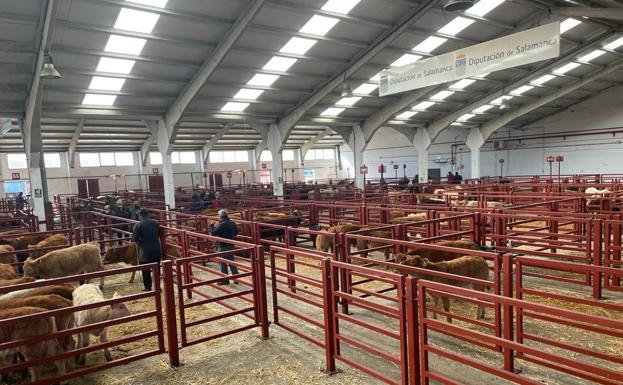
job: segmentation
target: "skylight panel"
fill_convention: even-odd
[[[297,62],[297,59],[293,58],[289,58],[277,56],[273,56],[269,61],[263,68],[265,70],[270,70],[275,71],[286,72],[291,66]]]
[[[351,106],[358,102],[360,99],[361,101],[361,97],[344,97],[337,102],[336,105],[341,106]]]
[[[606,53],[605,51],[597,49],[579,58],[578,60],[584,62],[589,62],[598,57],[601,56]]]
[[[312,47],[317,43],[317,40],[301,38],[297,37],[293,37],[281,48],[280,52],[294,54],[303,55]]]
[[[574,62],[572,62],[558,68],[553,71],[554,74],[559,74],[561,75],[566,73],[580,66],[581,64]]]
[[[494,99],[491,103],[495,105],[499,105],[503,103],[508,100],[512,99],[514,97],[511,95],[505,95],[498,98]]]
[[[461,90],[472,84],[477,81],[474,79],[461,79],[461,80],[449,86],[450,89],[454,89]]]
[[[423,101],[414,106],[414,108],[412,109],[419,110],[425,110],[437,103],[429,101]]]
[[[141,52],[146,42],[146,39],[128,37],[117,35],[110,35],[108,42],[105,48],[105,51],[110,52],[133,55],[139,55]]]
[[[560,33],[562,34],[572,29],[578,25],[581,24],[581,21],[571,18],[569,18],[560,23]]]
[[[314,15],[300,30],[300,32],[314,35],[323,36],[327,34],[339,21],[339,19],[324,16]]]
[[[473,23],[474,23],[474,20],[465,18],[459,16],[454,19],[445,25],[445,26],[437,31],[442,34],[454,36],[459,33]]]
[[[246,88],[242,88],[234,95],[234,99],[243,99],[254,100],[258,98],[264,91],[262,90],[250,89]]]
[[[483,17],[484,16],[504,2],[506,0],[481,0],[473,6],[464,12],[467,14]]]
[[[106,77],[94,76],[91,81],[89,89],[96,90],[116,91],[120,91],[124,84],[126,79]]]
[[[549,74],[547,74],[531,81],[531,84],[536,85],[542,85],[547,82],[555,78],[556,78],[556,76]]]
[[[118,59],[114,58],[102,57],[99,61],[98,65],[96,69],[97,72],[102,72],[124,74],[128,74],[131,72],[135,62],[134,60]]]
[[[221,109],[221,111],[234,112],[241,112],[245,110],[250,104],[249,103],[233,102],[227,102]]]
[[[447,41],[447,39],[434,36],[430,36],[412,49],[415,51],[420,52],[430,53],[437,48]]]
[[[144,33],[148,34],[152,32],[160,16],[157,13],[140,11],[126,8],[122,8],[117,18],[114,28],[124,30]]]
[[[249,80],[247,84],[253,86],[263,86],[268,87],[272,85],[279,77],[278,75],[262,74],[256,74]]]
[[[111,106],[113,105],[117,95],[90,94],[86,94],[83,100],[82,105],[92,105]]]
[[[475,115],[476,114],[469,113],[467,114],[465,114],[458,118],[457,121],[462,122],[464,122],[474,117]]]
[[[363,94],[367,95],[369,94],[378,88],[378,85],[374,84],[367,83],[363,83],[362,85],[353,90],[353,94]]]
[[[515,95],[521,95],[526,92],[534,88],[533,86],[525,85],[520,87],[519,87],[511,91],[510,94]]]
[[[623,45],[623,37],[618,38],[620,39],[615,40],[608,44],[603,47],[609,50],[614,50]]]
[[[431,97],[431,99],[436,100],[443,100],[455,93],[454,91],[450,91],[444,90],[445,91],[441,91]]]
[[[321,9],[327,11],[343,14],[345,15],[349,13],[361,0],[328,0],[325,4]]]
[[[332,107],[328,108],[319,115],[323,116],[337,116],[345,110],[345,108],[341,108]]]
[[[471,112],[473,113],[484,113],[495,106],[487,104],[482,106],[481,106],[476,109]]]
[[[395,117],[398,119],[409,119],[418,113],[417,111],[405,111]]]
[[[160,8],[164,8],[169,0],[126,0],[127,2],[141,4]]]
[[[411,54],[405,54],[399,58],[389,65],[392,67],[398,67],[414,63],[418,61],[423,56]]]
[[[381,72],[379,72],[373,76],[369,79],[370,81],[378,83],[380,80],[380,78]]]

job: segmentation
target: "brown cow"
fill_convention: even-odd
[[[395,263],[399,263],[408,258],[408,256],[416,255],[427,259],[431,262],[438,262],[450,260],[457,258],[466,254],[462,251],[447,251],[435,250],[425,247],[425,243],[412,248],[405,254],[399,254],[396,259]],[[472,250],[480,250],[479,246],[474,242],[462,240],[456,240],[452,241],[442,241],[433,245]]]
[[[485,280],[489,280],[489,268],[487,263],[482,257],[474,256],[463,256],[449,261],[445,261],[434,263],[425,258],[415,255],[409,257],[401,262],[402,265],[414,267],[461,276]],[[419,279],[423,279],[461,287],[466,287],[471,286],[473,290],[484,291],[484,287],[479,285],[475,285],[458,280],[422,273],[407,271],[406,272]],[[442,299],[444,311],[449,313],[450,307],[450,302],[447,296],[435,294],[430,294],[434,301],[434,306],[438,308],[438,300]],[[483,304],[478,306],[476,318],[485,318],[485,312]],[[447,321],[452,322],[451,316],[447,315]],[[436,320],[436,313],[434,317]]]
[[[0,287],[14,286],[15,285],[34,282],[35,280],[34,278],[26,277],[21,277],[23,278],[18,278],[7,280],[0,279]],[[0,296],[1,299],[3,297],[1,296]]]
[[[0,264],[0,280],[11,280],[17,278],[17,275],[15,271],[14,267],[8,264]]]
[[[54,234],[41,241],[36,244],[30,244],[26,247],[29,249],[36,249],[49,248],[57,246],[69,246],[69,241],[67,237],[63,234]],[[39,250],[30,252],[29,259],[36,259],[44,255],[51,250]]]
[[[17,259],[13,246],[12,246],[8,244],[4,244],[0,245],[0,254],[4,255],[0,255],[0,263],[10,264],[14,264],[17,263]],[[12,252],[11,254],[2,254],[4,253],[10,253],[8,252]]]
[[[9,299],[13,299],[20,298],[28,296],[34,296],[55,294],[72,301],[74,288],[70,285],[50,285],[46,286],[28,289],[18,290],[0,296],[0,302]],[[34,282],[34,279],[30,278],[22,278],[30,281],[28,282]]]
[[[341,224],[335,226],[329,227],[326,231],[329,233],[335,233],[333,234],[342,233],[346,233],[361,230],[363,226],[355,224]],[[316,249],[320,251],[326,252],[330,250],[332,251],[332,246],[331,237],[324,234],[318,234],[316,238]],[[351,246],[355,246],[357,241],[353,240]]]

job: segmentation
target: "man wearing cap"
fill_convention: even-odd
[[[138,247],[138,260],[139,264],[160,263],[161,259],[161,252],[160,237],[161,233],[159,223],[152,219],[148,218],[148,210],[144,208],[139,212],[140,222],[134,225],[133,232],[133,238]],[[147,269],[142,271],[143,282],[145,291],[151,291],[152,287],[152,283],[151,270]]]
[[[209,228],[211,235],[222,238],[234,240],[238,233],[236,223],[229,219],[227,210],[221,209],[218,213],[220,221],[216,229],[212,223]],[[227,266],[229,266],[232,275],[239,275],[238,268],[234,265],[221,262],[220,267],[221,272],[226,275],[228,274]],[[221,252],[229,251],[234,249],[234,244],[221,241],[218,244],[218,251]],[[233,261],[234,259],[234,255],[227,255],[222,258]],[[229,285],[229,280],[219,282],[219,285]]]

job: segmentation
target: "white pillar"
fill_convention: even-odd
[[[352,131],[348,143],[349,147],[353,153],[353,163],[355,178],[355,185],[357,188],[364,189],[364,176],[360,172],[360,167],[364,165],[363,157],[366,146],[365,139],[363,132],[360,126],[353,126]]]
[[[275,197],[283,197],[284,193],[284,177],[283,160],[281,148],[282,141],[280,132],[278,126],[275,124],[271,124],[269,129],[268,140],[268,146],[272,156],[272,170],[271,175],[273,186],[273,192]]]
[[[44,232],[46,228],[45,223],[45,212],[44,185],[44,175],[40,166],[40,158],[44,155],[41,153],[31,153],[28,163],[28,168],[30,183],[33,211],[34,215],[38,218],[42,228]]]
[[[296,167],[295,178],[301,181],[305,180],[304,179],[304,166],[301,149],[297,150],[299,151],[294,151],[294,156],[296,163]]]
[[[170,209],[175,209],[175,192],[173,176],[172,158],[171,155],[173,146],[169,141],[169,133],[163,120],[158,121],[157,144],[162,157],[162,171],[164,186],[165,204],[169,206]]]
[[[478,127],[472,127],[470,131],[466,141],[467,146],[470,148],[471,168],[471,179],[480,178],[480,150],[483,145],[485,141],[483,135]]]
[[[428,174],[428,150],[431,144],[430,136],[428,132],[425,128],[418,128],[414,140],[414,145],[418,154],[418,167],[419,183],[428,183],[429,179]]]
[[[261,154],[257,154],[259,153],[255,149],[250,151],[250,157],[251,155],[250,163],[250,167],[252,171],[247,172],[247,183],[250,184],[257,183],[258,181],[256,177],[256,176],[258,172],[258,160]]]

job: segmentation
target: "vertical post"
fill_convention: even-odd
[[[334,320],[335,316],[334,311],[334,307],[332,303],[333,294],[333,290],[331,282],[331,271],[330,258],[326,258],[321,261],[322,277],[323,305],[324,309],[325,340],[324,338],[325,348],[325,359],[326,363],[325,372],[328,374],[336,373],[336,361],[335,346],[333,342],[335,338]]]
[[[511,305],[504,304],[502,307],[503,309],[503,338],[508,341],[513,341],[514,330],[513,317],[513,309]],[[503,351],[504,369],[510,372],[514,372],[514,360],[513,351],[508,348],[504,348]],[[511,279],[505,279],[503,283],[503,296],[509,298],[513,298],[513,287]],[[504,254],[502,263],[504,272],[506,273],[506,277],[508,277],[507,272],[512,271],[512,256],[508,254]]]
[[[474,179],[480,178],[480,162],[481,154],[480,150],[485,141],[483,136],[478,127],[475,127],[470,129],[466,143],[470,149],[471,167],[471,178]]]
[[[167,261],[163,261],[164,279],[164,292],[166,312],[167,338],[169,358],[169,364],[174,367],[180,366],[179,347],[177,332],[177,326],[175,300],[174,293],[173,270],[171,261],[165,260]]]
[[[597,267],[602,266],[603,244],[602,230],[604,223],[602,219],[592,221],[594,222],[594,229],[593,234],[594,238],[593,243],[594,243],[593,258],[592,264]],[[602,299],[602,273],[594,269],[593,274],[593,283],[592,281],[593,289],[593,299]],[[587,263],[591,263],[588,260]]]
[[[420,371],[419,361],[420,357],[419,342],[418,323],[417,290],[417,282],[415,278],[411,276],[406,278],[406,304],[407,332],[408,362],[408,385],[420,385],[420,379],[418,375]]]
[[[257,300],[255,305],[258,309],[259,320],[261,331],[261,337],[263,341],[269,338],[269,324],[267,306],[266,279],[265,264],[262,246],[256,245],[253,253],[255,273],[254,274],[255,279],[254,283],[256,287],[254,289],[257,294]]]
[[[425,385],[429,385],[429,382],[427,374],[429,370],[428,359],[428,354],[426,350],[426,346],[428,343],[428,336],[426,322],[426,310],[427,308],[425,288],[419,284],[417,287],[417,304],[418,314],[419,336],[419,362],[420,384]]]

